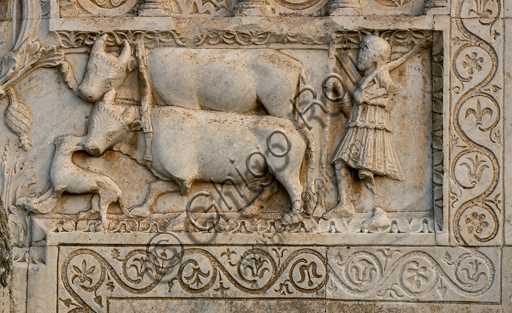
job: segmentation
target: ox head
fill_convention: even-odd
[[[116,93],[115,89],[111,89],[104,94],[100,101],[95,104],[88,119],[87,135],[84,141],[84,149],[90,154],[94,156],[100,156],[109,148],[118,143],[123,139],[128,132],[140,130],[141,128],[140,114],[138,108],[132,105],[118,105],[114,104],[115,97]]]
[[[132,55],[130,44],[126,41],[124,41],[122,50],[117,57],[105,51],[105,47],[108,35],[104,35],[96,40],[91,50],[83,79],[78,88],[78,95],[84,100],[92,103],[96,102],[110,89],[119,87],[123,83],[127,76],[134,68],[136,63],[135,59]]]

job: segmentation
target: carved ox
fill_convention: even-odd
[[[234,169],[233,164],[246,164],[247,158],[252,152],[259,151],[260,156],[264,156],[266,163],[272,174],[286,188],[293,204],[293,211],[283,218],[283,223],[288,224],[300,222],[302,186],[299,179],[300,170],[305,158],[305,151],[311,157],[311,139],[308,132],[296,122],[271,116],[247,115],[164,106],[151,109],[154,134],[152,148],[153,160],[149,168],[160,180],[150,187],[150,191],[143,205],[132,209],[130,213],[135,216],[148,216],[151,203],[162,193],[180,190],[182,195],[187,195],[193,182],[200,181],[223,184],[227,179],[235,185],[243,182],[240,176],[232,174]],[[98,157],[111,147],[130,156],[141,164],[145,147],[141,127],[139,107],[134,105],[114,104],[115,88],[105,94],[101,101],[96,103],[89,118],[87,135],[83,142],[85,151]],[[283,154],[279,148],[270,151],[268,140],[274,142],[288,153]],[[278,130],[280,135],[272,136]],[[287,139],[284,145],[283,133]]]
[[[152,50],[147,57],[147,66],[152,83],[153,96],[158,105],[171,105],[195,109],[205,108],[218,111],[233,112],[249,112],[255,110],[260,102],[270,115],[293,119],[293,106],[289,99],[294,99],[299,89],[301,80],[306,78],[303,65],[293,58],[276,50],[264,49],[243,50],[239,49],[191,49],[168,47],[160,47]],[[119,87],[134,68],[136,63],[129,44],[126,40],[118,57],[105,51],[107,35],[103,35],[93,45],[82,81],[78,88],[78,95],[86,101],[96,103],[109,89]]]

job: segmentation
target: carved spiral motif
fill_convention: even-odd
[[[342,285],[347,292],[359,297],[366,297],[374,294],[381,295],[386,294],[380,289],[391,280],[398,280],[396,286],[406,295],[412,298],[420,298],[430,293],[438,284],[441,278],[458,293],[467,297],[474,297],[483,294],[489,290],[494,281],[494,267],[489,258],[479,252],[463,254],[453,261],[445,261],[447,266],[453,268],[453,273],[447,273],[436,259],[424,251],[415,251],[403,255],[392,263],[388,265],[388,258],[383,264],[378,257],[372,253],[360,251],[351,255],[338,267],[334,264],[329,263],[329,276],[335,281]],[[392,255],[388,255],[390,259]]]
[[[380,277],[382,277],[382,269],[379,261],[375,255],[365,252],[360,252],[353,255],[347,263],[345,267],[345,272],[347,275],[347,281],[351,289],[363,292],[370,290],[374,287]]]
[[[430,292],[435,286],[438,280],[439,276],[437,268],[429,259],[416,256],[406,262],[400,269],[400,285],[405,292],[411,296],[416,297],[420,297]]]

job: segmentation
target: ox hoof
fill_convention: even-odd
[[[136,206],[129,210],[132,217],[148,217],[150,214],[149,209],[142,207],[141,207]]]
[[[85,212],[80,212],[78,215],[78,219],[81,220],[92,219],[96,219],[101,216],[100,215],[99,212],[95,211],[89,211]]]
[[[29,197],[21,197],[16,200],[16,205],[21,207],[30,212],[37,213],[39,213],[38,212],[35,207],[35,198]]]
[[[251,206],[246,208],[241,211],[241,217],[246,218],[252,218],[259,217],[260,215],[260,209],[254,206]]]
[[[326,212],[322,215],[322,218],[326,220],[334,219],[349,218],[354,216],[355,215],[355,211],[353,206],[351,202],[350,204],[341,206],[339,205],[333,208]]]
[[[106,222],[102,222],[98,224],[97,224],[96,229],[99,233],[100,232],[106,233],[108,230],[108,224],[110,223]]]
[[[292,225],[297,224],[303,221],[303,219],[301,215],[297,213],[293,212],[291,212],[289,213],[283,217],[282,216],[281,223],[283,225]]]

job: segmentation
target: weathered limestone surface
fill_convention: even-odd
[[[505,312],[512,312],[512,225],[512,149],[508,143],[512,133],[512,13],[512,1],[504,0],[106,0],[0,0],[0,183],[0,312]]]

